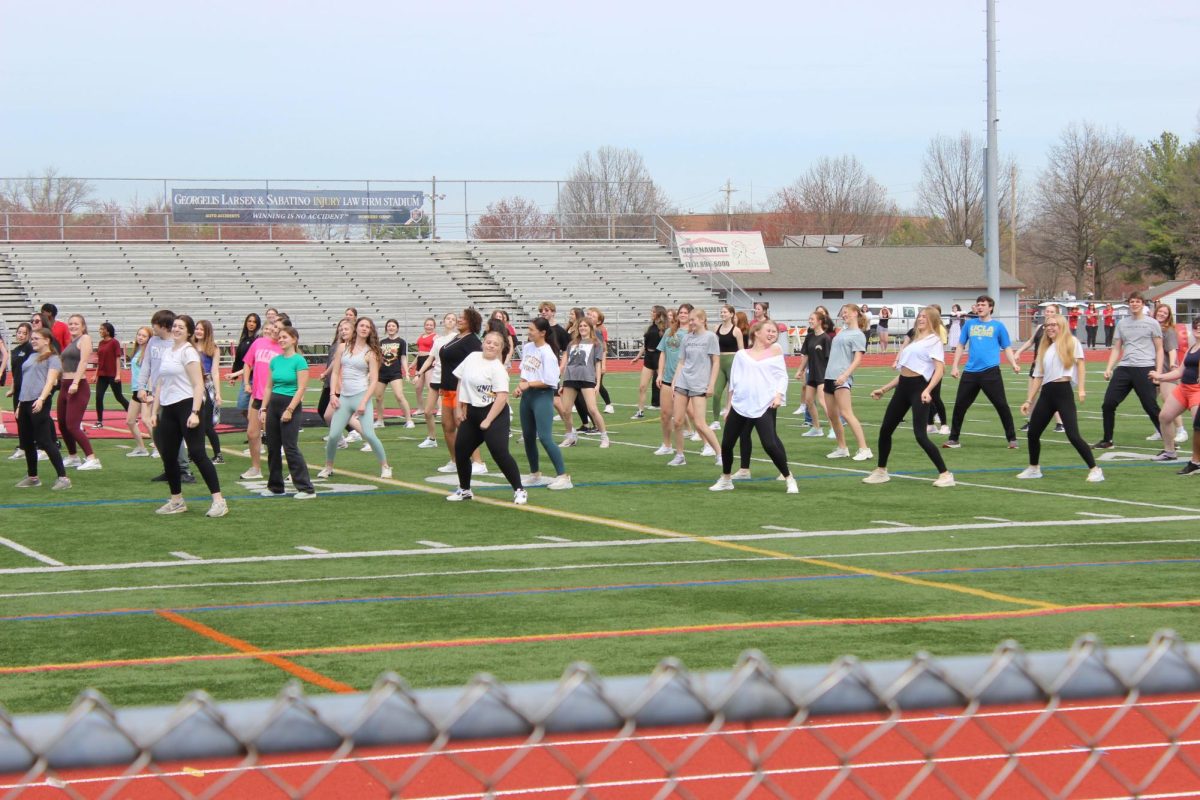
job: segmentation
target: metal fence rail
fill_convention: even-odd
[[[92,691],[82,694],[68,714],[15,717],[0,713],[0,797],[36,796],[51,787],[72,797],[95,796],[97,781],[110,797],[166,796],[214,797],[257,780],[254,796],[527,797],[910,797],[1194,796],[1200,792],[1200,662],[1173,633],[1159,632],[1146,647],[1105,649],[1091,636],[1082,637],[1067,652],[1027,654],[1014,642],[1004,642],[989,656],[865,663],[844,656],[829,666],[775,668],[758,652],[745,653],[731,672],[694,674],[669,659],[647,677],[601,679],[588,665],[571,665],[558,682],[504,686],[482,675],[460,689],[411,690],[397,675],[383,675],[369,693],[308,698],[293,684],[272,701],[217,703],[199,691],[175,707],[117,710]],[[306,754],[303,771],[280,759],[280,754]]]

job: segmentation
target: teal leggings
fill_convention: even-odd
[[[553,439],[553,424],[555,415],[554,404],[555,390],[548,388],[532,388],[522,393],[519,412],[524,445],[531,472],[539,472],[539,455],[537,447],[539,441],[549,456],[558,475],[563,475],[566,471],[560,448]]]
[[[712,417],[714,421],[719,421],[721,412],[724,407],[725,393],[730,381],[731,369],[736,353],[721,353],[719,363],[719,369],[712,399]]]
[[[340,404],[333,414],[326,444],[326,463],[333,463],[339,442],[343,435],[350,419],[365,396],[365,391],[354,395],[341,395]],[[373,420],[373,403],[368,402],[364,413],[360,420],[363,439],[369,443],[380,464],[386,463],[386,456],[383,446],[374,431]]]

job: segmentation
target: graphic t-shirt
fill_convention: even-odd
[[[542,382],[552,389],[557,387],[560,377],[559,359],[555,357],[553,349],[547,344],[537,345],[532,342],[528,342],[523,346],[520,364],[520,379],[530,382]]]
[[[597,379],[597,365],[602,361],[603,345],[599,343],[581,341],[570,346],[567,352],[566,364],[562,374],[563,381],[578,381],[595,383]]]
[[[459,401],[475,407],[486,407],[495,402],[497,394],[509,392],[509,375],[500,359],[485,359],[482,352],[477,350],[468,354],[452,371],[456,382]]]
[[[973,319],[964,323],[958,343],[969,346],[968,360],[964,368],[966,372],[980,372],[999,366],[1001,352],[1012,345],[1007,329],[1003,323],[993,319],[985,322],[978,319]]]
[[[386,383],[403,378],[403,369],[407,359],[408,349],[407,342],[402,338],[385,338],[379,341],[383,356],[379,370],[379,379],[381,383]]]
[[[277,356],[282,353],[282,349],[277,342],[268,336],[257,338],[249,349],[246,356],[246,364],[251,367],[251,399],[259,400],[263,399],[269,373],[269,364]]]
[[[712,356],[721,354],[717,334],[707,330],[694,334],[689,334],[682,344],[681,366],[677,370],[676,377],[672,386],[694,392],[703,392],[707,390],[712,374]]]
[[[824,331],[817,333],[811,329],[806,336],[800,352],[807,357],[806,365],[808,372],[808,381],[815,384],[821,382],[825,379],[826,369],[830,353],[832,338]]]
[[[672,383],[678,364],[684,341],[689,335],[681,328],[675,331],[668,329],[664,331],[657,347],[658,351],[663,354],[662,371],[662,379],[664,383]]]

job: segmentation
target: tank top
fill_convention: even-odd
[[[1200,354],[1200,350],[1194,350],[1187,353],[1183,362],[1184,369],[1181,379],[1182,384],[1194,385],[1200,382]]]
[[[80,336],[68,344],[62,351],[60,355],[63,371],[63,376],[74,373],[78,370],[80,362],[81,354],[78,344]]]
[[[342,351],[341,360],[341,395],[356,395],[366,391],[369,380],[369,366],[366,356],[368,351],[364,350],[357,354],[352,353],[348,349]]]
[[[417,340],[417,348],[418,354],[428,355],[432,349],[436,334],[421,335]]]
[[[734,327],[731,323],[728,333],[721,333],[720,325],[717,330],[717,336],[719,348],[721,354],[734,354],[738,351],[737,341],[733,334]]]

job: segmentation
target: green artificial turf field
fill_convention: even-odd
[[[859,481],[874,464],[824,458],[833,442],[802,436],[794,395],[780,417],[782,434],[801,494],[788,497],[757,442],[752,479],[725,493],[708,492],[718,471],[689,441],[689,465],[673,469],[651,451],[660,443],[657,411],[632,421],[637,376],[616,373],[607,379],[618,408],[609,418],[613,447],[603,451],[594,436],[563,452],[577,488],[565,492],[531,489],[528,507],[514,507],[504,479],[493,473],[478,480],[476,502],[451,504],[441,498],[453,485],[431,482],[447,451],[416,448],[424,433],[391,423],[381,434],[396,476],[379,481],[374,457],[353,447],[338,453],[337,472],[310,502],[257,496],[265,482],[238,480],[247,464],[243,434],[224,436],[227,465],[218,468],[232,513],[209,520],[203,483],[185,487],[191,511],[165,519],[152,512],[166,497],[158,460],[125,458],[126,439],[97,440],[103,471],[72,473],[74,488],[65,493],[11,488],[23,474],[23,462],[0,461],[0,704],[11,712],[63,710],[82,689],[94,686],[119,705],[173,703],[195,688],[223,699],[269,696],[295,677],[312,693],[368,689],[380,673],[394,670],[415,686],[458,685],[482,671],[508,682],[556,678],[570,661],[589,661],[604,675],[647,673],[661,658],[678,657],[691,669],[727,669],[745,648],[759,648],[776,664],[824,662],[846,653],[869,659],[987,652],[1012,637],[1030,650],[1061,649],[1087,631],[1111,645],[1143,644],[1160,627],[1200,638],[1199,478],[1175,476],[1180,465],[1149,462],[1159,445],[1144,440],[1152,430],[1132,395],[1119,411],[1116,448],[1103,463],[1107,482],[1084,483],[1085,469],[1062,434],[1044,436],[1043,480],[1017,481],[1026,450],[1009,451],[992,408],[982,396],[969,413],[960,450],[943,452],[960,485],[933,489],[934,471],[905,425],[897,434],[888,485],[866,486]],[[885,404],[867,397],[890,373],[874,367],[860,371],[854,400],[873,448]],[[1087,441],[1099,439],[1100,365],[1093,365],[1082,430]],[[300,439],[314,475],[323,461],[320,429],[308,429]],[[1024,398],[1026,377],[1006,376],[1013,413]],[[524,450],[513,436],[512,448],[524,472]],[[945,389],[951,408],[955,381]]]

